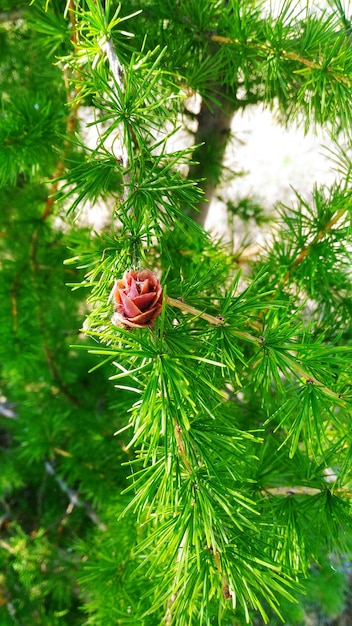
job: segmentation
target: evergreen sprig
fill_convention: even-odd
[[[350,556],[352,443],[349,425],[352,405],[350,367],[350,169],[348,147],[335,156],[345,179],[330,188],[314,188],[309,199],[297,193],[294,207],[283,206],[261,257],[239,269],[241,255],[214,241],[192,217],[202,204],[201,177],[190,176],[203,145],[175,149],[171,144],[185,116],[185,94],[195,90],[202,98],[202,108],[222,109],[230,114],[252,102],[277,103],[287,124],[301,116],[304,124],[328,124],[334,133],[350,124],[351,53],[347,18],[337,2],[338,12],[297,10],[287,1],[275,17],[251,1],[173,3],[157,0],[114,3],[89,0],[67,5],[37,3],[30,24],[40,35],[36,49],[48,51],[50,57],[36,58],[51,87],[35,95],[29,84],[25,96],[16,100],[12,79],[0,76],[6,88],[0,142],[4,209],[1,219],[1,314],[3,329],[1,380],[5,397],[0,406],[9,424],[0,434],[5,469],[1,476],[1,537],[0,616],[4,623],[65,624],[218,625],[290,621],[303,589],[312,589],[318,567],[325,585],[327,561]],[[126,271],[153,270],[163,289],[161,312],[151,324],[116,325],[116,291]],[[87,204],[101,202],[110,209],[110,219],[101,233],[80,224]],[[84,139],[83,109],[96,138],[94,147]],[[19,31],[0,30],[10,50],[14,51]],[[26,75],[25,46],[19,47],[18,75]],[[21,35],[34,37],[24,24]]]

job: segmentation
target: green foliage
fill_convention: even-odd
[[[333,134],[350,125],[351,50],[347,33],[348,21],[338,2],[335,11],[300,11],[287,1],[276,16],[265,13],[260,3],[205,1],[94,2],[46,4],[40,0],[24,12],[22,21],[10,29],[7,15],[0,31],[6,55],[0,72],[3,100],[0,128],[1,369],[0,494],[0,616],[2,624],[75,625],[218,625],[302,623],[312,609],[331,617],[343,610],[347,586],[346,563],[351,555],[351,271],[351,205],[349,148],[334,155],[344,179],[330,188],[313,188],[310,201],[298,193],[293,207],[281,206],[264,254],[240,267],[244,240],[237,251],[214,240],[192,218],[203,200],[199,184],[185,173],[203,146],[174,148],[173,141],[185,115],[185,94],[196,90],[204,106],[235,111],[255,101],[278,106],[287,125],[299,116],[304,126],[326,124]],[[120,327],[112,323],[114,283],[129,269],[149,268],[157,273],[164,289],[161,315],[148,327]],[[236,219],[252,220],[260,226],[269,219],[251,198],[228,207]],[[96,233],[86,224],[89,203],[104,205],[110,216]]]
[[[7,573],[2,578],[0,585],[6,593],[13,596],[12,608],[9,612],[4,604],[0,609],[2,624],[13,624],[13,617],[25,621],[31,615],[36,624],[48,624],[48,616],[54,626],[64,623],[78,624],[77,600],[73,592],[75,566],[71,551],[67,548],[57,547],[57,538],[48,537],[43,529],[33,532],[32,536],[28,536],[22,529],[13,527],[11,535],[2,546],[2,569]],[[65,617],[70,613],[72,621],[68,622]],[[72,567],[66,567],[68,562]]]

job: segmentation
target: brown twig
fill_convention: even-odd
[[[55,361],[55,359],[49,347],[45,343],[44,347],[44,351],[46,356],[46,360],[54,381],[61,393],[71,402],[75,405],[79,407],[79,401],[77,397],[72,394],[66,385],[63,381],[60,375],[57,367]]]
[[[78,112],[79,104],[76,99],[80,89],[76,86],[72,92],[69,87],[68,67],[64,65],[63,76],[67,91],[67,105],[71,106],[70,112],[67,118],[66,127],[66,136],[61,157],[57,163],[56,169],[52,176],[53,182],[50,187],[43,212],[41,218],[44,221],[51,215],[55,204],[55,195],[58,189],[59,180],[63,173],[65,167],[64,162],[70,147],[71,143],[69,138],[73,136],[77,126],[78,120]],[[70,40],[74,50],[77,51],[77,43],[78,39],[75,14],[75,7],[74,0],[70,0],[68,6],[68,13],[70,22],[71,30]]]
[[[234,258],[235,262],[239,265],[246,263],[250,260],[259,255],[263,252],[263,246],[260,244],[256,242],[244,248],[239,254],[239,256],[235,256]]]
[[[281,496],[286,497],[299,495],[315,496],[324,493],[325,490],[306,486],[281,486],[277,487],[265,487],[261,492],[265,497],[274,496]],[[335,490],[334,489],[334,493],[343,497],[351,499],[352,497],[352,492],[347,490],[343,488],[339,488]]]
[[[335,392],[328,387],[322,384],[319,380],[302,368],[300,364],[297,361],[295,355],[291,352],[287,350],[287,354],[290,359],[290,367],[295,371],[298,376],[304,380],[306,384],[314,384],[326,395],[334,399],[336,403],[343,407],[346,407],[346,403],[340,393]],[[188,305],[182,301],[166,295],[166,303],[196,317],[204,319],[214,326],[227,326],[226,321],[220,315],[217,317],[208,314],[199,310],[192,306]],[[256,344],[260,346],[265,346],[265,341],[262,337],[253,335],[244,331],[239,331],[235,329],[231,329],[232,334],[240,339]]]
[[[18,289],[19,289],[21,272],[16,275],[16,276],[13,282],[10,294],[11,294],[11,305],[12,319],[12,323],[13,333],[16,335],[18,331]]]
[[[294,260],[291,267],[287,272],[283,280],[285,284],[286,283],[291,273],[292,269],[298,266],[308,255],[313,246],[320,242],[324,237],[333,227],[340,219],[347,210],[347,208],[342,208],[337,210],[323,229],[321,229],[310,243],[304,247]]]
[[[77,406],[79,405],[79,399],[74,395],[70,391],[65,383],[62,379],[56,364],[55,357],[48,343],[48,336],[44,314],[44,308],[39,301],[37,311],[38,322],[43,341],[43,349],[46,361],[54,382],[57,386],[62,394],[71,402]],[[29,257],[33,273],[33,275],[38,275],[40,268],[37,257],[38,253],[38,232],[36,229],[33,233],[31,240],[31,247]],[[17,306],[16,293],[13,288],[13,307]],[[13,314],[17,313],[17,308],[13,308]],[[17,320],[16,316],[13,320]]]
[[[214,557],[214,561],[219,574],[221,576],[222,580],[222,592],[225,599],[231,599],[232,597],[231,592],[230,594],[229,586],[227,578],[222,572],[220,556],[219,552],[216,552],[213,547],[211,550]]]
[[[212,325],[219,326],[223,325],[224,321],[221,317],[215,317],[211,315],[204,312],[199,311],[199,310],[192,306],[188,305],[182,301],[171,297],[167,295],[166,298],[166,303],[185,312],[201,318],[204,319]]]
[[[189,473],[192,473],[192,469],[186,453],[185,448],[184,441],[182,435],[182,429],[179,423],[176,423],[174,427],[175,438],[176,440],[178,451],[180,455],[185,466]]]
[[[305,66],[311,69],[323,70],[323,66],[316,61],[312,61],[298,54],[298,53],[282,50],[278,52],[284,58],[296,61]],[[244,45],[243,42],[236,38],[234,39],[224,36],[214,34],[210,36],[211,41],[225,45],[237,44],[238,45]],[[244,43],[250,47],[263,52],[268,56],[270,54],[277,54],[277,51],[272,49],[270,46],[256,43],[256,42],[250,40]],[[334,77],[346,85],[350,85],[350,81],[344,76],[338,73],[334,73]]]

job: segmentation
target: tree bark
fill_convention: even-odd
[[[220,97],[218,106],[211,107],[203,102],[198,117],[198,129],[195,135],[195,144],[202,144],[197,148],[193,154],[193,160],[198,162],[190,167],[189,178],[194,179],[201,179],[199,185],[204,193],[203,199],[199,204],[197,213],[194,211],[191,215],[198,223],[204,226],[207,217],[210,204],[215,194],[223,169],[222,165],[225,151],[230,135],[231,124],[235,109],[234,103],[224,97]]]

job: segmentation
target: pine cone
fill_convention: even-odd
[[[153,272],[147,269],[138,271],[130,270],[125,272],[124,276],[115,283],[112,294],[116,311],[112,317],[112,323],[118,326],[139,327],[151,326],[154,319],[160,314],[162,307],[162,297],[163,291],[158,278]]]

